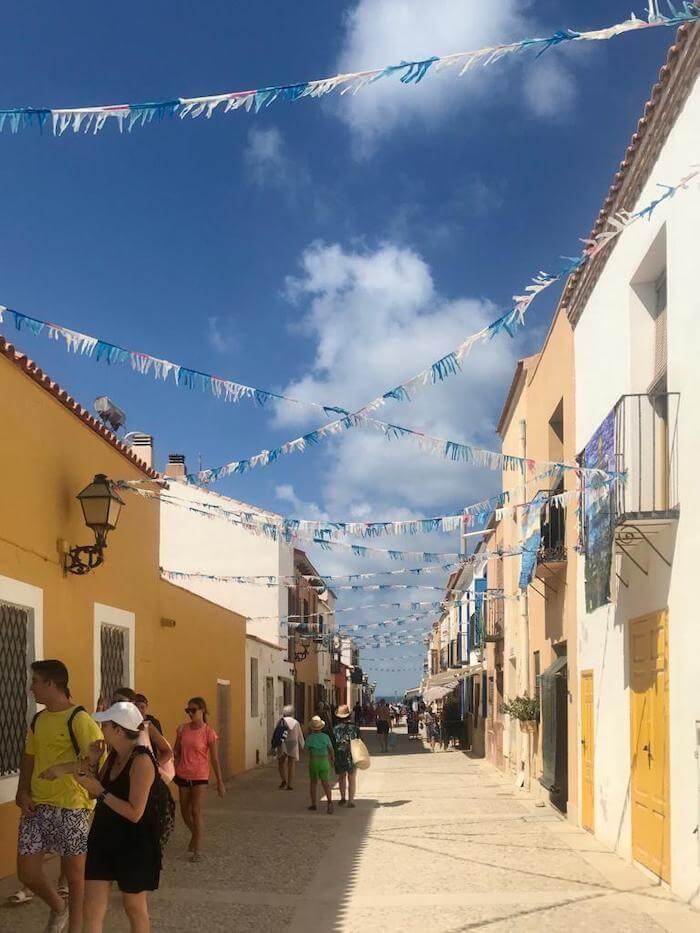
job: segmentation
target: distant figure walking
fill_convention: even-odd
[[[326,794],[328,814],[333,813],[332,792],[330,781],[331,766],[334,762],[334,756],[333,745],[327,732],[324,720],[319,716],[315,716],[309,721],[310,733],[306,739],[306,749],[309,755],[310,799],[311,803],[308,810],[317,811],[318,782],[320,781]]]
[[[354,802],[356,791],[356,772],[351,753],[351,741],[360,737],[360,731],[359,726],[350,721],[351,713],[348,705],[340,705],[336,711],[336,723],[333,729],[333,743],[335,747],[335,770],[339,780],[340,800],[339,805],[355,808]]]
[[[359,727],[363,724],[363,708],[358,699],[353,708],[354,720],[355,724]]]
[[[391,730],[392,720],[392,712],[390,706],[383,699],[377,708],[376,715],[376,728],[380,743],[381,751],[388,752],[389,734]]]
[[[304,736],[299,722],[294,717],[294,709],[292,705],[283,706],[282,716],[286,729],[286,733],[277,750],[279,774],[281,779],[280,788],[292,791],[296,765],[299,759],[300,752],[304,747]]]
[[[206,701],[201,697],[193,697],[188,702],[185,711],[190,721],[178,727],[174,751],[175,755],[175,783],[179,788],[180,806],[183,819],[191,834],[188,850],[191,854],[190,861],[195,862],[200,861],[203,833],[203,811],[204,799],[210,776],[210,765],[215,774],[218,796],[223,799],[225,790],[218,753],[218,735],[207,723],[208,711]]]
[[[158,889],[161,867],[160,830],[154,793],[157,774],[156,762],[149,750],[137,741],[144,725],[143,716],[132,702],[119,702],[103,712],[97,713],[93,717],[102,724],[104,738],[110,753],[97,778],[84,769],[78,771],[76,779],[98,802],[87,845],[86,878],[83,933],[102,933],[113,881],[117,883],[132,933],[147,933],[150,927],[146,892]]]
[[[429,709],[424,714],[424,721],[426,729],[426,737],[429,743],[432,753],[436,750],[435,746],[440,737],[440,725],[435,715]]]

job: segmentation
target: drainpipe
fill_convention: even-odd
[[[520,624],[521,668],[520,679],[522,691],[529,694],[530,682],[530,649],[529,626],[528,588],[520,592]],[[532,735],[528,731],[525,735],[526,741],[526,755],[523,763],[525,786],[529,792],[531,785]],[[523,487],[526,488],[526,465],[524,461],[527,455],[527,428],[525,419],[520,419],[520,455],[523,459],[522,467]]]

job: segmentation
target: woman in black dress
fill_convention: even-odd
[[[137,743],[144,719],[136,706],[129,702],[119,702],[93,717],[102,724],[104,737],[109,753],[98,777],[83,772],[83,767],[79,764],[76,779],[98,802],[88,839],[83,933],[102,933],[112,882],[117,882],[132,933],[149,933],[150,927],[146,892],[158,888],[161,866],[161,856],[157,810],[153,794],[157,768],[151,750]]]

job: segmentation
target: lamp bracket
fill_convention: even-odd
[[[79,575],[84,575],[103,563],[104,559],[104,546],[100,544],[88,546],[78,546],[70,548],[66,556],[64,566],[64,572]]]

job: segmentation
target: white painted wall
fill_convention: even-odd
[[[673,557],[671,571],[649,549],[637,549],[650,573],[647,578],[625,559],[617,564],[619,574],[630,583],[629,589],[619,585],[612,604],[587,615],[585,610],[583,557],[578,576],[578,668],[594,671],[596,836],[627,857],[632,849],[628,783],[630,775],[630,716],[627,660],[630,618],[669,606],[671,854],[672,889],[683,898],[697,897],[700,890],[700,850],[694,830],[700,818],[695,724],[700,718],[700,632],[694,588],[700,544],[700,432],[697,427],[700,409],[700,196],[697,179],[690,189],[659,206],[650,221],[640,221],[621,235],[575,329],[577,449],[581,450],[621,395],[647,390],[649,339],[639,315],[640,290],[633,287],[646,267],[651,278],[665,231],[668,286],[668,391],[681,393],[678,427],[680,514],[674,545],[672,528],[653,538],[660,550]],[[671,131],[636,208],[643,207],[660,194],[659,184],[674,184],[700,161],[700,81],[690,96]]]
[[[271,518],[280,517],[232,499],[176,481],[170,481],[167,496],[178,500],[183,506],[163,504],[161,511],[160,563],[166,571],[198,571],[214,575],[247,575],[294,576],[293,546],[286,542],[248,531],[240,525],[221,518],[208,518],[183,507],[204,501],[232,511],[242,510]],[[284,650],[265,649],[263,645],[247,649],[258,653],[262,711],[254,720],[250,715],[250,664],[247,656],[246,725],[246,768],[256,765],[256,749],[260,751],[261,760],[265,762],[267,753],[267,728],[264,722],[264,686],[266,676],[275,678],[276,704],[282,693],[280,677],[293,680],[293,666],[286,661],[287,644],[286,629],[276,620],[288,614],[288,589],[284,586],[268,586],[191,578],[185,578],[177,584],[207,599],[248,618],[247,632]],[[247,646],[257,644],[248,637]],[[250,618],[259,616],[270,617],[265,619]]]

